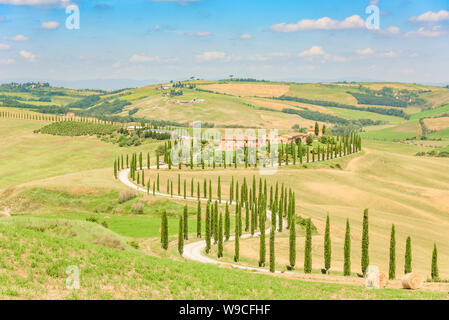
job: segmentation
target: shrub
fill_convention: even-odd
[[[129,189],[128,189],[121,191],[119,194],[119,203],[123,203],[128,201],[136,197],[136,195],[134,191]]]
[[[143,214],[144,208],[144,204],[140,202],[136,202],[138,203],[134,203],[131,207],[132,212],[138,214]]]

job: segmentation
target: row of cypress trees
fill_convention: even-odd
[[[358,134],[351,132],[346,135],[337,137],[336,141],[327,144],[326,146],[314,148],[308,146],[304,146],[300,140],[296,143],[292,142],[285,145],[283,143],[279,146],[278,157],[278,162],[279,166],[292,164],[295,165],[299,159],[300,164],[318,161],[323,161],[345,156],[354,153],[361,151],[362,147],[362,139]],[[223,161],[217,166],[225,168],[232,165],[236,168],[239,163],[237,153],[239,151],[243,152],[243,163],[247,169],[249,166],[249,149],[245,146],[243,150],[234,150],[232,158],[232,163],[227,163],[225,155],[222,157]],[[171,158],[171,151],[172,147],[177,145],[179,141],[169,141],[164,143],[164,147],[162,153],[164,162],[168,165],[168,169],[171,169],[173,165]],[[206,161],[201,158],[201,163],[196,165],[203,168],[206,166],[216,168],[216,161]],[[114,175],[116,176],[115,170],[119,171],[124,169],[123,160],[120,164],[123,155],[116,160],[117,163],[114,167]],[[156,155],[156,167],[160,170],[160,158],[161,154],[157,150]],[[193,152],[191,150],[190,163],[186,164],[186,167],[194,168],[193,159]],[[147,159],[146,163],[148,168],[151,168],[150,153],[147,153]],[[142,153],[140,153],[139,157],[140,171],[143,168]],[[182,163],[179,161],[178,167],[182,170]],[[255,166],[258,166],[257,156]],[[137,156],[134,153],[131,157]],[[138,170],[136,166],[133,170]],[[212,158],[215,159],[215,154]]]
[[[261,233],[259,245],[259,266],[264,267],[266,263],[265,232],[266,224],[267,201],[266,186],[260,181],[259,193],[256,197],[257,184],[253,176],[253,186],[249,188],[245,179],[239,193],[238,180],[235,184],[232,177],[230,201],[226,201],[224,219],[222,213],[218,211],[219,199],[213,203],[210,198],[206,206],[205,228],[206,232],[206,252],[209,253],[213,242],[218,245],[217,255],[220,259],[223,255],[223,242],[230,240],[230,215],[229,204],[234,203],[233,192],[237,194],[235,201],[235,246],[234,261],[238,262],[240,258],[240,238],[244,229],[254,235],[257,230]],[[275,272],[275,236],[276,230],[282,232],[284,218],[287,222],[286,227],[289,231],[289,270],[294,269],[296,264],[296,228],[292,227],[296,225],[295,202],[295,194],[283,186],[276,185],[274,193],[272,186],[270,190],[271,230],[269,234],[269,266],[271,272]],[[369,262],[369,223],[368,208],[363,213],[361,256],[361,266],[362,274],[365,275]],[[304,253],[304,273],[312,273],[312,225],[311,220],[307,219],[305,225],[306,229]],[[351,276],[351,235],[349,218],[346,223],[344,247],[344,268],[343,272],[345,276]],[[332,252],[330,234],[330,219],[327,215],[324,239],[324,269],[327,273],[331,267]],[[394,224],[391,229],[390,246],[389,279],[396,279],[396,232]],[[406,274],[412,272],[412,256],[411,237],[407,237],[406,244],[404,270]],[[437,244],[433,247],[431,274],[433,280],[439,280]],[[182,218],[182,234],[183,240],[188,240],[188,225],[187,206],[185,206]],[[202,225],[201,202],[198,200],[197,219],[197,237],[202,238]],[[166,241],[167,237],[164,228],[167,218],[164,212],[162,219],[162,247],[167,246]],[[246,213],[244,219],[242,212]]]

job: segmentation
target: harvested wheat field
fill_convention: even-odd
[[[288,85],[268,84],[248,84],[245,83],[241,84],[216,84],[199,86],[199,88],[232,95],[245,97],[246,96],[278,97],[281,96],[288,92],[290,88]]]
[[[428,128],[429,129],[433,131],[437,131],[445,129],[449,127],[449,117],[442,117],[440,118],[425,119],[424,121],[425,123]]]

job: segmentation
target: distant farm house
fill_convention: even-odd
[[[299,138],[302,142],[305,142],[308,135],[309,134],[303,133],[289,133],[291,134],[286,134],[282,136],[281,137],[281,142],[285,144],[288,143],[292,142],[296,142]]]
[[[66,117],[71,118],[75,117],[75,114],[72,112],[68,112],[66,115]]]

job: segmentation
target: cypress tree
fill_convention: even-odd
[[[201,203],[202,202],[198,201],[197,214],[197,238],[201,238],[202,237],[201,232],[201,225],[202,221],[201,212]]]
[[[229,209],[228,202],[226,202],[225,215],[225,235],[225,241],[228,241],[230,237],[230,214]]]
[[[183,216],[184,224],[184,230],[183,232],[185,241],[186,240],[188,240],[188,208],[186,204],[184,208],[184,214],[183,212],[184,218]]]
[[[157,175],[157,190],[159,193],[160,189],[160,181],[159,172]]]
[[[346,230],[344,248],[344,275],[346,276],[350,276],[351,274],[351,242],[350,227],[349,220],[348,218],[346,225]]]
[[[245,232],[248,232],[250,227],[250,219],[249,206],[247,203],[245,206]]]
[[[274,273],[275,271],[275,241],[276,225],[276,221],[275,216],[276,218],[276,214],[273,210],[271,215],[272,219],[272,222],[270,234],[270,272]]]
[[[406,241],[405,259],[404,270],[404,274],[407,274],[412,272],[412,254],[411,241],[411,237],[409,236]]]
[[[214,238],[216,244],[218,240],[218,232],[219,234],[218,226],[218,203],[216,200],[214,207],[214,226],[213,231],[214,229]]]
[[[433,281],[438,281],[439,279],[438,260],[438,255],[436,243],[435,242],[432,256],[431,275]]]
[[[330,228],[330,218],[328,214],[326,221],[325,233],[324,242],[324,261],[325,269],[328,273],[331,267],[331,247]]]
[[[240,232],[239,229],[238,218],[238,214],[236,214],[235,232],[235,250],[234,261],[237,262],[239,261],[239,239],[240,241],[239,232]],[[238,204],[237,205],[238,207]]]
[[[207,202],[206,209],[206,224],[205,228],[206,238],[206,253],[209,253],[211,246],[211,239],[210,220],[210,202]]]
[[[191,195],[190,195],[192,199],[194,196],[194,180],[192,177],[191,181],[191,185],[190,187],[191,191]]]
[[[289,223],[289,260],[290,264],[289,268],[292,270],[295,268],[296,262],[296,215],[291,213],[288,214],[290,214]]]
[[[181,194],[181,185],[180,174],[178,174],[178,179],[177,186],[178,196],[182,195]]]
[[[183,255],[184,239],[183,230],[184,226],[183,217],[184,216],[180,215],[179,220],[179,226],[178,243],[178,251],[181,256]]]
[[[393,223],[391,231],[390,244],[390,250],[389,269],[389,279],[393,281],[396,277],[396,246],[395,231],[395,227]]]
[[[232,175],[232,179],[230,187],[230,203],[232,206],[233,201],[234,187],[234,178]]]
[[[306,228],[305,251],[304,260],[304,273],[308,274],[312,272],[312,241],[311,222],[311,218],[307,219]]]
[[[260,242],[259,261],[259,267],[264,267],[265,265],[266,253],[265,234],[265,229],[266,213],[261,207],[260,210]]]
[[[204,179],[203,186],[203,197],[206,198],[207,198],[207,183],[206,179]]]
[[[161,230],[161,247],[166,250],[168,249],[168,223],[167,214],[165,210],[164,209],[162,217]]]
[[[142,185],[145,186],[145,181],[144,170],[142,170]]]
[[[221,211],[219,215],[218,238],[218,258],[224,257],[223,256],[223,219]]]
[[[116,180],[117,178],[117,162],[115,159],[114,164],[114,176]]]
[[[156,189],[155,188],[155,181],[153,181],[153,186],[152,190],[153,192],[153,196],[155,196]]]
[[[369,265],[369,230],[368,213],[368,209],[365,209],[363,218],[363,222],[362,243],[362,247],[361,266],[363,275],[366,275],[366,270]]]

